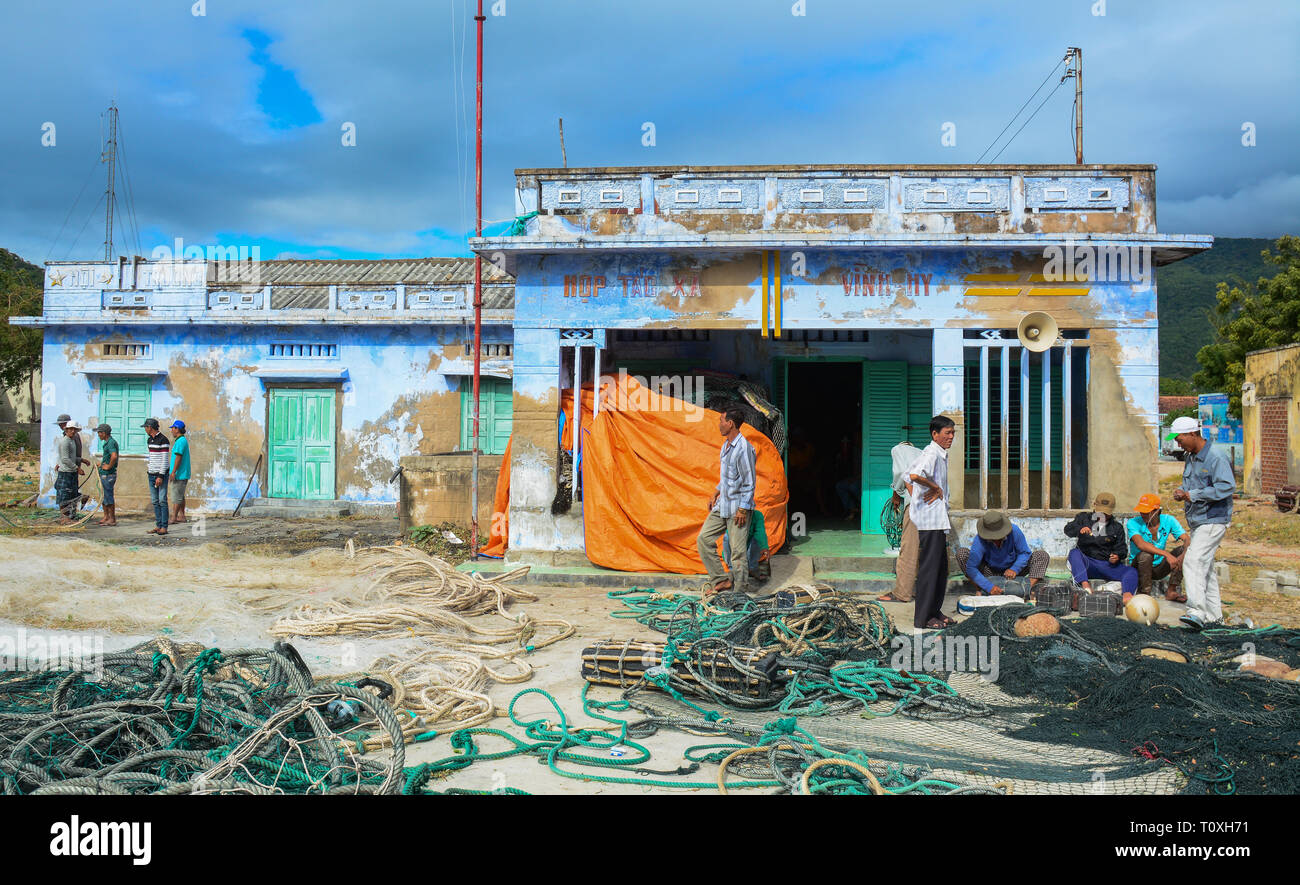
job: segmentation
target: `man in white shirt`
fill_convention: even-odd
[[[912,484],[910,516],[918,534],[918,561],[915,588],[914,627],[937,629],[952,626],[955,622],[943,614],[941,609],[946,592],[948,568],[946,535],[949,530],[948,451],[955,440],[955,422],[941,414],[930,421],[931,442],[909,469],[909,479]]]
[[[909,503],[912,489],[908,478],[910,467],[921,456],[921,451],[906,440],[891,448],[891,458],[893,473],[893,496],[889,505],[902,513],[902,532],[896,564],[896,580],[894,590],[878,598],[881,602],[907,602],[912,600],[916,575],[918,544],[917,530],[909,515]]]

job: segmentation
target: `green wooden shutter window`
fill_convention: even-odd
[[[511,380],[492,377],[480,377],[480,401],[479,430],[481,451],[486,454],[503,454],[512,431],[513,401]],[[467,378],[462,386],[461,399],[461,450],[473,451],[472,379]]]
[[[864,413],[863,418],[863,485],[864,499],[861,520],[862,532],[870,534],[884,533],[878,518],[884,503],[892,494],[893,473],[891,451],[899,442],[910,437],[904,426],[909,420],[909,369],[907,363],[890,361],[863,362]]]
[[[100,383],[99,421],[111,425],[114,438],[118,441],[121,454],[145,454],[147,450],[147,433],[141,426],[146,418],[150,417],[151,403],[151,379],[132,377],[102,377]],[[96,439],[95,450],[99,452],[99,445]]]

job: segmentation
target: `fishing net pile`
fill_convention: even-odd
[[[1062,623],[1059,635],[1033,638],[1016,637],[1013,623],[1031,608],[1022,604],[980,610],[945,635],[956,637],[997,636],[1000,643],[998,688],[1008,696],[1036,701],[1041,714],[1005,732],[1012,738],[1109,751],[1170,766],[1186,776],[1188,792],[1300,793],[1300,683],[1242,670],[1242,661],[1268,659],[1281,662],[1278,672],[1300,667],[1300,631],[1277,628],[1254,630],[1224,628],[1199,632],[1097,617]]]
[[[785,418],[780,409],[769,399],[770,395],[766,388],[753,382],[718,373],[708,372],[704,374],[706,395],[705,408],[720,412],[730,408],[738,408],[744,416],[745,423],[757,429],[770,439],[780,452],[785,453],[788,438]]]
[[[534,619],[525,612],[507,610],[513,603],[538,600],[536,596],[511,584],[528,573],[526,566],[488,578],[459,571],[439,558],[409,547],[366,548],[356,554],[356,568],[371,578],[356,597],[304,605],[276,621],[269,632],[276,637],[409,637],[417,641],[416,651],[386,655],[372,662],[367,671],[352,676],[378,676],[394,687],[393,706],[403,711],[401,735],[407,742],[445,722],[464,727],[488,721],[497,714],[488,690],[493,683],[520,683],[531,678],[534,669],[525,656],[574,634],[572,625],[561,619]],[[363,741],[367,750],[391,746],[392,735],[380,731]]]
[[[317,683],[293,647],[221,650],[196,644],[175,645],[164,638],[104,657],[99,671],[13,670],[0,673],[0,783],[6,795],[249,793],[358,794],[399,792],[404,756],[396,712],[373,691],[353,685]],[[397,738],[395,751],[384,761],[364,757],[356,742],[373,728]]]
[[[688,596],[638,591],[614,591],[608,595],[625,605],[614,617],[632,618],[667,637],[662,644],[611,640],[584,649],[582,675],[590,682],[617,685],[636,693],[647,687],[657,688],[684,702],[687,694],[742,710],[768,710],[800,715],[832,715],[870,707],[876,716],[898,713],[919,718],[975,717],[986,712],[981,704],[963,699],[942,680],[926,674],[905,672],[886,666],[895,629],[891,618],[879,602],[847,599],[823,584],[788,587],[760,603],[742,593],[721,593],[707,601]]]

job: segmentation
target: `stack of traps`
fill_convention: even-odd
[[[756,698],[768,698],[772,685],[771,672],[775,664],[775,654],[764,650],[718,643],[701,646],[683,645],[678,647],[670,672],[675,683],[682,691],[707,696],[707,692],[699,690],[701,679],[728,691]],[[647,670],[661,666],[665,650],[665,643],[640,640],[617,640],[609,639],[583,649],[581,657],[581,675],[588,683],[613,686],[626,689],[641,683]]]

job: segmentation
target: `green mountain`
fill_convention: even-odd
[[[1161,378],[1189,379],[1200,368],[1195,356],[1201,347],[1214,341],[1214,329],[1211,319],[1216,303],[1216,288],[1220,281],[1231,285],[1254,284],[1261,277],[1273,277],[1280,268],[1264,261],[1261,252],[1272,248],[1275,240],[1260,238],[1216,238],[1212,249],[1156,270],[1159,325],[1159,369]]]
[[[11,287],[23,285],[33,286],[43,290],[44,273],[43,269],[24,260],[20,256],[0,247],[0,291],[8,291]]]

